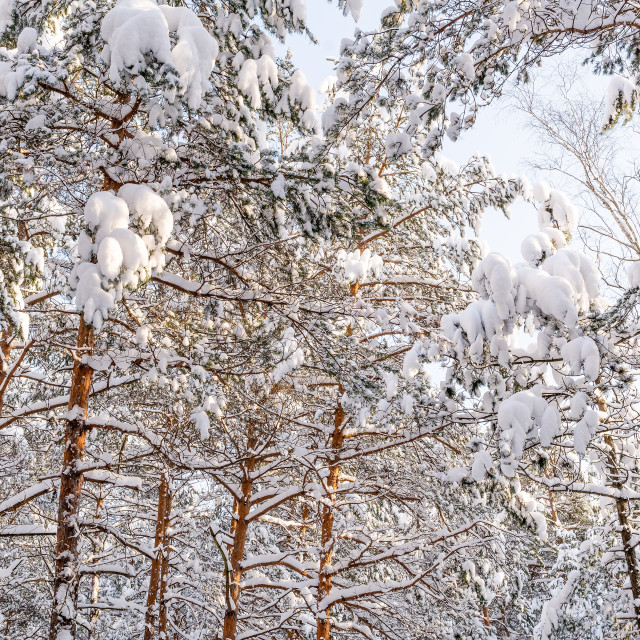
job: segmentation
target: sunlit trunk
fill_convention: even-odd
[[[91,590],[90,603],[94,605],[98,602],[100,585],[100,577],[98,573],[95,573],[92,577],[92,586]],[[100,611],[97,607],[91,612],[90,622],[90,626],[88,634],[88,640],[92,640],[95,632]],[[100,518],[104,501],[104,497],[100,496],[97,501],[96,510],[96,519]],[[94,546],[94,554],[98,554],[104,547],[104,543]],[[95,558],[93,562],[95,565],[99,562],[98,558]]]
[[[339,402],[334,417],[334,428],[332,439],[333,460],[329,468],[329,474],[327,480],[327,485],[330,492],[328,499],[330,504],[324,504],[321,509],[321,543],[317,598],[318,602],[317,635],[317,640],[330,640],[331,624],[330,618],[331,607],[320,608],[322,600],[331,593],[331,576],[329,572],[331,568],[334,544],[333,533],[335,493],[338,487],[338,480],[340,471],[339,458],[339,453],[344,441],[344,430],[345,414]]]
[[[618,456],[613,438],[607,434],[604,439],[608,448],[607,457],[608,468],[611,479],[611,485],[616,491],[615,503],[621,541],[621,549],[624,556],[626,571],[629,581],[635,617],[635,626],[640,632],[640,573],[638,567],[636,553],[636,547],[629,516],[629,500],[622,497],[624,487],[621,478],[621,472],[618,461]]]
[[[229,548],[229,589],[228,600],[229,606],[225,614],[223,629],[223,640],[234,640],[237,632],[238,608],[241,591],[240,585],[243,575],[242,567],[249,524],[248,519],[251,506],[250,502],[253,488],[253,475],[256,465],[255,457],[249,457],[246,464],[245,475],[240,488],[241,497],[234,502],[233,519],[230,530],[231,536],[233,541]],[[256,439],[250,428],[246,451],[252,451],[256,445]]]
[[[4,385],[9,372],[9,360],[11,349],[10,345],[11,335],[11,330],[9,329],[6,331],[1,331],[0,334],[0,408],[0,415],[4,405]]]
[[[166,629],[167,622],[166,609],[166,589],[170,551],[168,531],[170,522],[172,503],[172,496],[167,473],[162,473],[158,494],[158,501],[155,540],[155,553],[152,561],[150,578],[146,606],[144,640],[151,640],[155,637],[157,626],[159,637]]]
[[[79,565],[80,537],[79,510],[83,479],[81,464],[83,457],[87,432],[86,423],[89,397],[93,374],[93,370],[82,356],[92,355],[95,345],[95,335],[92,327],[81,319],[78,334],[74,365],[71,382],[69,406],[72,418],[67,421],[65,435],[65,448],[60,483],[57,522],[57,534],[53,605],[50,619],[49,640],[74,640],[76,636],[76,608],[79,584]]]

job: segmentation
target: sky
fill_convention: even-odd
[[[460,165],[474,153],[482,153],[490,158],[498,174],[525,174],[532,183],[539,179],[527,165],[527,160],[533,157],[536,151],[536,138],[525,126],[524,117],[503,100],[481,110],[474,127],[469,131],[464,132],[455,143],[447,141],[442,154]],[[338,57],[342,38],[351,38],[356,25],[363,30],[373,29],[378,25],[380,13],[391,4],[391,0],[365,0],[361,16],[357,25],[351,16],[344,17],[335,5],[323,0],[307,0],[308,26],[318,40],[318,45],[312,44],[306,36],[297,33],[289,37],[286,44],[293,54],[296,65],[302,69],[311,85],[318,90],[328,76],[334,75],[333,64],[328,58]],[[485,216],[480,236],[486,243],[489,251],[497,251],[505,255],[513,262],[521,261],[520,244],[526,236],[537,231],[537,214],[535,205],[521,201],[513,204],[510,221],[500,212],[490,210]],[[563,61],[572,73],[580,74],[579,58],[575,55]],[[594,90],[603,92],[602,81],[594,81]],[[322,104],[322,97],[318,94],[318,104]]]

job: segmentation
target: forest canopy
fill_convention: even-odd
[[[0,634],[4,640],[425,640],[623,640],[640,637],[640,424],[637,368],[640,364],[640,237],[637,114],[640,73],[640,9],[627,0],[392,0],[373,30],[357,27],[366,0],[323,2],[327,16],[351,15],[356,29],[335,54],[335,76],[320,102],[294,55],[282,54],[293,33],[315,39],[303,0],[0,0]],[[512,104],[537,140],[531,168],[500,175],[481,152],[455,164],[443,153],[482,125],[483,108]],[[518,261],[489,250],[479,233],[487,214],[509,216],[513,203],[526,203],[538,230],[523,240]],[[592,74],[608,77],[608,88],[600,97],[587,89]],[[551,70],[543,93],[535,81],[539,70]],[[556,72],[566,62],[583,70]]]

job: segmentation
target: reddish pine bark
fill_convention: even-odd
[[[624,485],[620,478],[622,474],[618,461],[618,456],[615,444],[611,435],[607,435],[603,438],[608,448],[607,457],[607,462],[609,473],[612,479],[611,485],[616,491],[617,496],[615,500],[617,516],[622,545],[621,545],[628,576],[635,618],[635,627],[640,631],[640,571],[638,567],[636,552],[637,544],[634,540],[630,518],[629,500],[622,497],[624,490]]]
[[[321,547],[317,599],[319,605],[323,599],[331,593],[331,576],[329,572],[332,562],[334,542],[333,533],[335,493],[337,489],[340,470],[338,451],[343,447],[345,414],[339,402],[334,417],[334,429],[332,437],[332,449],[334,453],[334,458],[329,468],[329,474],[327,480],[327,484],[330,491],[329,500],[330,504],[323,504],[321,514]],[[330,616],[332,608],[328,607],[321,611],[319,606],[317,623],[317,640],[330,640],[331,628]]]
[[[98,603],[100,584],[100,578],[99,573],[95,573],[92,577],[92,584],[90,600],[91,605]],[[100,608],[96,608],[91,614],[90,621],[90,627],[87,635],[88,640],[92,640],[94,632],[95,632],[100,612]],[[101,516],[102,508],[104,504],[104,497],[100,496],[97,501],[95,515],[97,520]],[[103,543],[94,544],[93,554],[98,554],[104,547]],[[98,560],[96,557],[93,562],[94,564],[98,564]]]
[[[9,330],[0,332],[0,390],[4,390],[6,381],[9,373],[9,359],[11,351],[10,343],[11,337],[11,330]],[[4,393],[0,393],[0,413],[2,412],[3,406]]]
[[[54,598],[50,621],[49,640],[57,640],[59,636],[72,639],[76,638],[76,606],[79,583],[78,567],[79,561],[79,543],[80,537],[78,518],[83,479],[83,473],[79,466],[83,458],[87,431],[86,422],[88,403],[93,374],[93,369],[87,364],[83,363],[83,356],[92,354],[95,346],[95,335],[92,327],[81,320],[78,333],[76,355],[72,376],[69,405],[70,411],[78,407],[73,418],[67,421],[65,436],[65,447],[59,493],[54,590]]]
[[[166,601],[165,597],[169,562],[169,538],[168,533],[172,504],[172,499],[167,474],[163,472],[159,488],[156,528],[155,535],[155,554],[151,567],[151,572],[146,607],[144,640],[153,640],[158,625],[158,634],[162,638],[162,632],[166,632],[167,622]]]
[[[234,640],[237,632],[237,626],[238,608],[241,591],[240,584],[243,576],[242,563],[244,556],[247,534],[249,525],[248,518],[251,506],[251,498],[253,487],[253,473],[256,467],[256,461],[254,457],[249,457],[246,464],[244,477],[241,487],[241,497],[235,500],[233,515],[233,519],[230,530],[233,542],[229,549],[229,595],[228,602],[232,605],[225,613],[223,628],[223,640]],[[250,428],[247,446],[247,451],[252,451],[256,444],[256,439]]]

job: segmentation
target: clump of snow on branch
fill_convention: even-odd
[[[299,344],[294,332],[293,328],[288,328],[284,333],[280,342],[282,358],[280,362],[275,367],[270,377],[273,383],[277,384],[286,376],[290,374],[301,366],[304,362],[305,356],[303,348]]]
[[[306,129],[315,131],[319,129],[319,124],[316,115],[316,105],[315,90],[307,81],[305,74],[300,70],[296,70],[291,77],[289,86],[286,94],[286,99],[291,107],[299,107],[302,113],[301,122]],[[278,106],[277,111],[288,114],[288,110],[282,100]]]
[[[179,74],[180,87],[183,94],[187,96],[189,106],[196,109],[199,105],[203,95],[210,87],[209,77],[213,69],[218,51],[218,45],[216,41],[203,26],[199,18],[190,10],[184,7],[173,7],[165,5],[160,7],[168,25],[169,31],[177,34],[178,40],[171,52],[171,59]]]
[[[511,506],[535,529],[538,536],[541,540],[548,540],[548,535],[546,518],[538,501],[532,495],[525,491],[518,491],[514,496]]]
[[[558,250],[566,246],[566,240],[564,234],[557,229],[550,227],[545,227],[537,233],[527,236],[523,241],[521,247],[521,253],[524,259],[535,266],[537,266],[546,258],[552,255]]]
[[[0,329],[4,331],[11,326],[24,340],[29,332],[29,314],[25,312],[25,303],[22,292],[22,287],[26,279],[41,274],[44,270],[44,252],[42,248],[32,246],[31,242],[19,239],[11,234],[6,229],[2,229],[4,244],[3,250],[11,254],[11,259],[6,261],[0,261]]]
[[[0,36],[4,32],[7,27],[12,23],[12,16],[15,5],[15,0],[0,0]]]
[[[597,345],[594,340],[586,336],[582,336],[566,343],[561,349],[561,354],[563,358],[568,364],[572,374],[578,375],[583,372],[588,381],[595,381],[599,374],[600,370],[600,357]]]
[[[141,74],[147,67],[147,56],[151,57],[161,64],[172,64],[177,71],[181,94],[186,96],[189,107],[196,108],[200,105],[203,95],[210,87],[209,77],[213,69],[218,51],[218,44],[192,11],[184,7],[159,6],[154,0],[120,0],[102,19],[101,35],[107,43],[102,54],[104,59],[110,66],[110,80],[118,85],[124,71],[133,75]],[[177,42],[172,49],[170,34],[176,34]]]
[[[599,418],[598,411],[590,408],[588,398],[585,393],[581,392],[576,394],[571,398],[570,405],[570,414],[576,421],[573,434],[574,440],[574,449],[580,455],[585,455],[589,444],[596,430],[599,423]]]
[[[516,292],[517,275],[510,262],[506,257],[496,253],[491,253],[477,266],[472,275],[472,285],[482,298],[491,300],[495,305],[496,310],[500,318],[505,320],[512,316],[515,310],[514,303]]]
[[[638,97],[638,87],[632,80],[616,74],[609,82],[605,104],[605,110],[603,116],[603,125],[605,128],[613,125],[618,121],[621,116],[627,121],[632,115],[637,103]]]
[[[541,203],[538,211],[539,225],[542,230],[548,227],[556,228],[565,233],[570,233],[577,228],[578,220],[578,215],[575,208],[568,199],[566,195],[560,191],[551,188],[545,183],[542,182],[535,185],[533,190],[533,194],[536,200]]]
[[[121,187],[119,197],[107,192],[99,192],[92,195],[85,205],[84,216],[88,231],[81,234],[78,245],[79,262],[74,269],[71,278],[75,291],[77,309],[83,312],[85,322],[93,324],[98,330],[121,296],[123,287],[134,288],[153,271],[160,271],[164,265],[164,248],[173,227],[173,217],[165,201],[145,185],[128,184]]]
[[[493,253],[487,255],[474,270],[471,284],[483,300],[470,303],[463,311],[442,317],[441,327],[449,345],[449,352],[462,365],[482,365],[492,357],[502,367],[511,368],[518,358],[523,358],[518,383],[522,384],[530,376],[545,374],[545,366],[534,361],[561,357],[565,365],[553,365],[554,370],[561,368],[571,376],[582,376],[585,383],[595,383],[601,369],[599,347],[593,338],[582,334],[578,319],[601,304],[598,295],[599,275],[593,262],[582,253],[567,247],[567,241],[578,222],[576,211],[564,195],[541,183],[534,188],[535,197],[543,203],[539,210],[540,231],[523,241],[522,252],[526,262],[513,265],[506,257]],[[506,389],[494,389],[497,395],[490,394],[490,403],[499,398],[497,424],[501,470],[507,477],[514,477],[528,440],[547,448],[561,431],[560,411],[543,397],[544,386],[538,385],[532,389],[515,392],[505,397]],[[578,454],[584,454],[597,425],[597,412],[585,409],[575,414],[574,448]],[[476,459],[475,476],[483,478],[488,468],[485,451]],[[535,340],[524,349],[520,344],[519,326],[535,334]],[[629,282],[635,283],[633,271]],[[465,376],[471,375],[467,368]]]
[[[245,59],[240,52],[234,57],[234,66],[238,69],[237,86],[239,90],[247,99],[251,107],[255,109],[260,109],[264,106],[262,96],[271,101],[275,100],[274,90],[280,85],[277,66],[271,53],[263,55],[256,59]],[[304,73],[298,69],[293,72],[283,88],[281,96],[275,107],[275,113],[286,115],[290,114],[292,109],[299,109],[301,125],[307,130],[314,131],[319,130],[319,125],[316,115],[316,105],[315,90],[308,82]]]
[[[550,640],[553,636],[553,631],[557,628],[560,618],[559,611],[568,601],[573,593],[574,588],[580,576],[579,570],[572,570],[567,577],[566,582],[556,595],[548,601],[544,603],[539,624],[535,628],[536,637],[542,640]]]
[[[381,272],[383,264],[382,258],[379,255],[373,254],[368,248],[363,251],[357,250],[349,253],[343,250],[339,251],[336,256],[336,263],[335,270],[345,282],[352,283],[362,281],[370,274],[378,275]]]
[[[221,395],[217,397],[208,396],[201,407],[199,407],[192,412],[190,416],[190,420],[196,427],[202,440],[208,440],[211,424],[209,414],[213,414],[217,418],[221,417],[226,406],[226,398]]]
[[[522,457],[526,440],[540,437],[542,443],[547,446],[559,428],[559,415],[556,408],[548,404],[542,397],[539,389],[534,391],[523,391],[513,394],[501,403],[498,412],[498,425],[500,432],[501,467],[504,474],[509,477],[514,477],[517,463]]]

